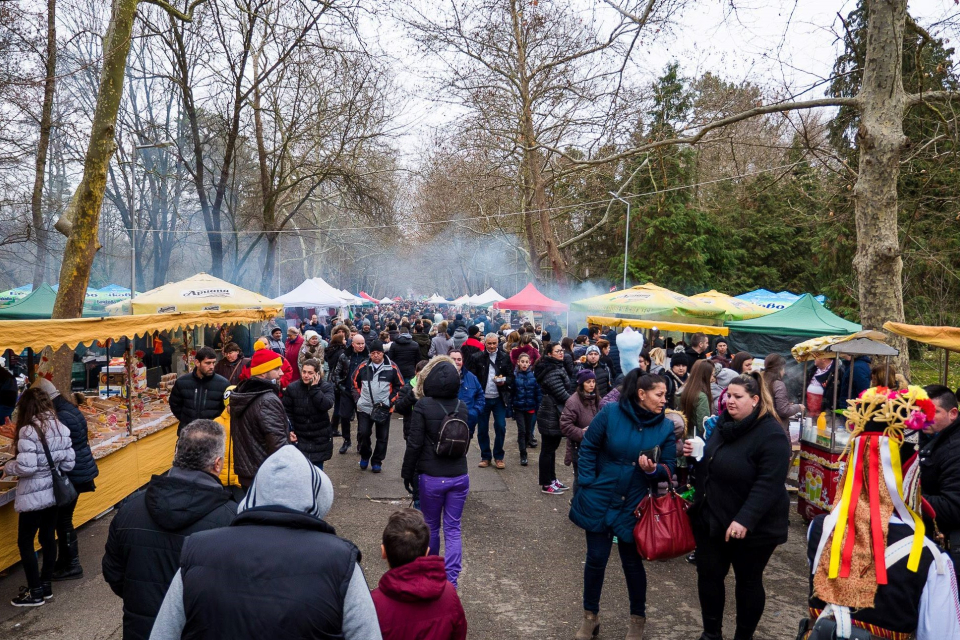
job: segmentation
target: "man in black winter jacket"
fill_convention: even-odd
[[[339,411],[341,432],[343,437],[343,443],[339,450],[339,454],[345,454],[351,446],[350,429],[350,422],[353,418],[356,411],[356,402],[353,396],[353,376],[356,370],[369,356],[365,339],[359,332],[351,340],[351,347],[343,351],[332,371],[331,378],[332,383],[341,390]]]
[[[477,438],[481,451],[480,467],[489,467],[492,461],[499,470],[504,468],[504,443],[506,432],[506,408],[509,404],[509,390],[513,380],[513,369],[509,355],[499,348],[499,339],[497,333],[487,333],[484,343],[485,350],[472,356],[466,366],[468,370],[476,376],[484,390],[485,404],[480,413],[477,426]],[[489,436],[489,421],[492,413],[494,421],[494,443],[491,451]]]
[[[408,323],[401,324],[400,333],[397,338],[393,339],[389,353],[390,358],[399,369],[405,381],[413,378],[416,374],[416,364],[421,360],[420,347],[418,343],[414,341]]]
[[[181,549],[189,534],[230,525],[238,508],[219,481],[225,447],[225,435],[222,426],[210,420],[199,420],[185,426],[181,431],[172,468],[167,475],[153,476],[145,490],[134,495],[118,512],[111,523],[102,564],[104,578],[115,594],[123,599],[123,640],[144,640],[148,638],[169,585],[180,566]]]
[[[955,570],[960,575],[960,502],[960,412],[956,395],[947,387],[940,385],[931,385],[924,388],[936,407],[936,412],[933,425],[923,430],[931,438],[919,451],[921,495],[930,503],[936,513],[936,524],[948,543]]]
[[[332,457],[332,430],[329,418],[329,411],[334,405],[334,388],[332,384],[323,380],[320,361],[313,359],[307,359],[301,368],[301,379],[289,385],[284,391],[282,402],[297,439],[296,445],[313,464],[322,469],[324,462]]]
[[[239,385],[231,394],[229,408],[233,454],[233,466],[241,486],[245,489],[249,487],[260,466],[266,458],[290,441],[289,421],[280,398],[278,382],[282,374],[283,359],[269,349],[259,349],[251,359],[250,378]]]
[[[179,420],[178,436],[183,426],[197,419],[213,419],[221,415],[224,409],[223,395],[230,383],[227,379],[213,372],[217,363],[216,351],[208,347],[203,347],[197,351],[195,368],[192,372],[178,377],[170,393],[169,402],[172,414]]]

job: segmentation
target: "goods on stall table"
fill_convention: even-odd
[[[802,441],[800,455],[798,502],[798,511],[805,520],[811,520],[818,515],[830,512],[838,492],[838,484],[843,472],[846,462],[840,460],[841,452],[828,452],[830,451]]]

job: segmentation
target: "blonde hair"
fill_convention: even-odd
[[[655,347],[649,351],[649,356],[652,362],[655,364],[662,366],[666,359],[666,353],[663,348]]]
[[[414,390],[414,395],[418,400],[424,397],[423,387],[430,372],[439,364],[446,361],[456,368],[455,362],[448,356],[440,355],[432,358],[416,376],[417,381]]]

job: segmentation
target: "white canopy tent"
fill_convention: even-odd
[[[394,304],[395,301],[391,298],[389,297],[385,297],[378,302],[381,304]]]
[[[344,289],[339,289],[341,290],[337,290],[342,296],[344,300],[346,300],[348,305],[355,306],[359,306],[364,305],[366,301]]]
[[[351,304],[343,295],[320,278],[312,278],[306,280],[293,290],[277,298],[285,307],[324,308],[342,308]]]
[[[498,293],[495,289],[491,287],[484,292],[473,297],[469,303],[476,306],[483,306],[505,300],[503,296]]]
[[[472,296],[466,295],[462,295],[452,301],[452,304],[460,305],[465,304],[470,304],[471,302]]]
[[[450,301],[447,300],[435,293],[434,295],[429,298],[426,302],[429,304],[450,304]]]

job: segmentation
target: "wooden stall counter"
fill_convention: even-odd
[[[95,492],[81,494],[74,515],[74,525],[78,527],[104,512],[147,483],[153,475],[164,473],[171,468],[177,435],[177,420],[169,414],[134,428],[134,435],[137,439],[115,449],[110,446],[94,447],[93,451],[100,473],[95,481],[97,488]],[[14,510],[14,490],[0,495],[0,501],[7,503],[0,506],[0,570],[5,570],[20,561],[17,543],[18,514]],[[88,560],[95,558],[98,562],[103,549],[88,549],[84,552]]]

